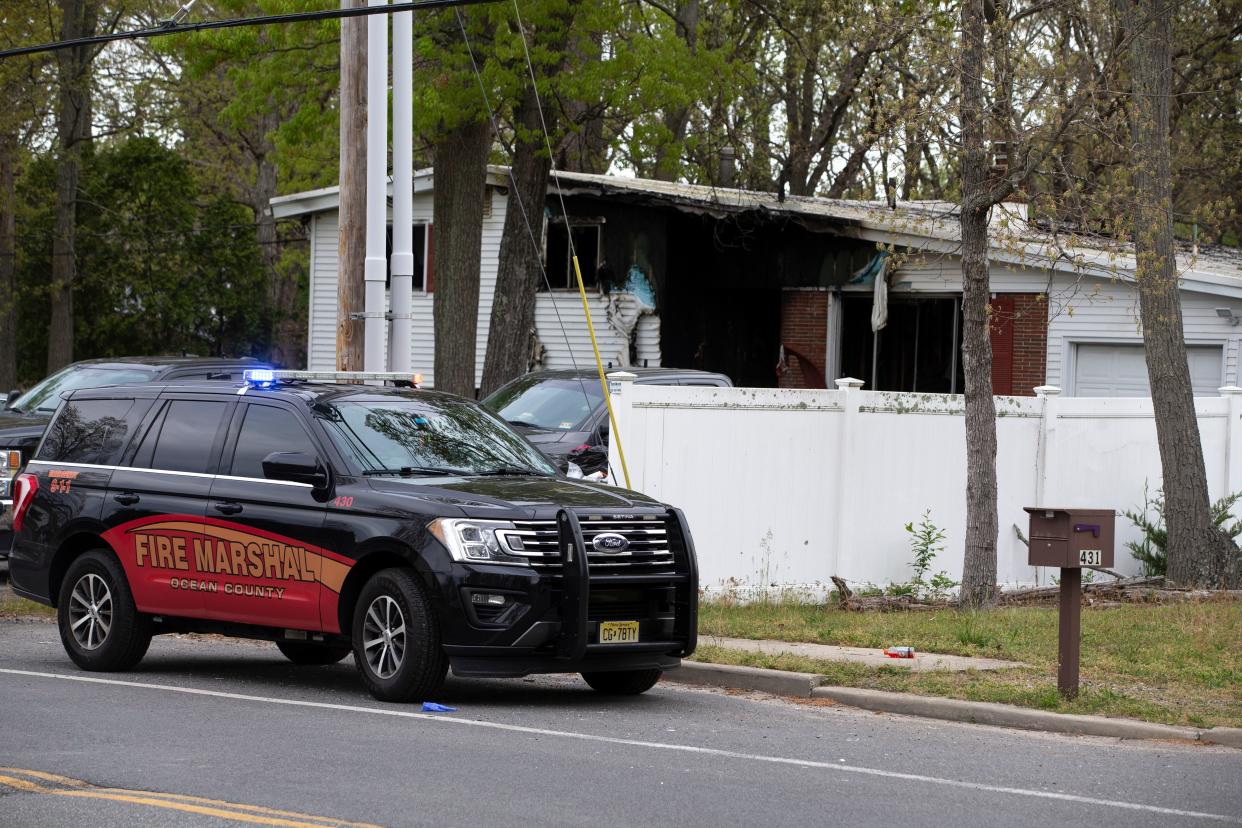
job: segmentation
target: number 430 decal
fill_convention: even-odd
[[[332,500],[332,505],[337,508],[352,508],[354,500],[354,497],[350,496],[338,496]]]

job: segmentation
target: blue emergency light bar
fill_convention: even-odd
[[[303,381],[314,381],[346,384],[378,381],[408,384],[417,388],[423,383],[423,375],[419,373],[395,372],[317,371],[258,369],[244,370],[243,379],[246,384],[258,388],[270,388],[280,382]]]

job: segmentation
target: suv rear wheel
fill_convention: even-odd
[[[639,695],[652,688],[663,675],[660,669],[633,670],[606,672],[585,672],[581,674],[583,678],[591,688],[605,695]]]
[[[297,665],[318,666],[335,664],[350,654],[351,650],[350,646],[300,642],[278,641],[276,645],[280,652],[290,661]]]
[[[402,702],[420,699],[426,700],[440,691],[447,669],[447,661],[441,648],[437,625],[428,600],[412,572],[402,568],[389,568],[374,574],[363,588],[355,607],[352,633],[355,662],[366,687],[378,700]]]
[[[58,624],[61,640],[70,658],[82,669],[94,671],[124,671],[132,668],[143,658],[151,642],[152,630],[150,619],[137,611],[123,570],[110,550],[96,549],[85,553],[72,562],[61,584],[58,603]]]

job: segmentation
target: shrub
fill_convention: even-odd
[[[1144,492],[1144,502],[1141,508],[1123,511],[1123,515],[1142,533],[1142,540],[1126,542],[1126,546],[1140,565],[1144,575],[1150,577],[1164,576],[1167,572],[1167,531],[1164,515],[1164,501],[1162,489],[1157,489],[1153,495],[1145,483]],[[1233,507],[1242,497],[1242,492],[1236,492],[1221,498],[1210,506],[1213,523],[1235,541],[1242,535],[1242,520],[1234,520],[1231,513]]]

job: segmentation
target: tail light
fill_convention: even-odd
[[[38,479],[34,474],[22,473],[14,481],[14,492],[12,526],[12,530],[16,532],[21,530],[25,514],[29,507],[38,489]]]

